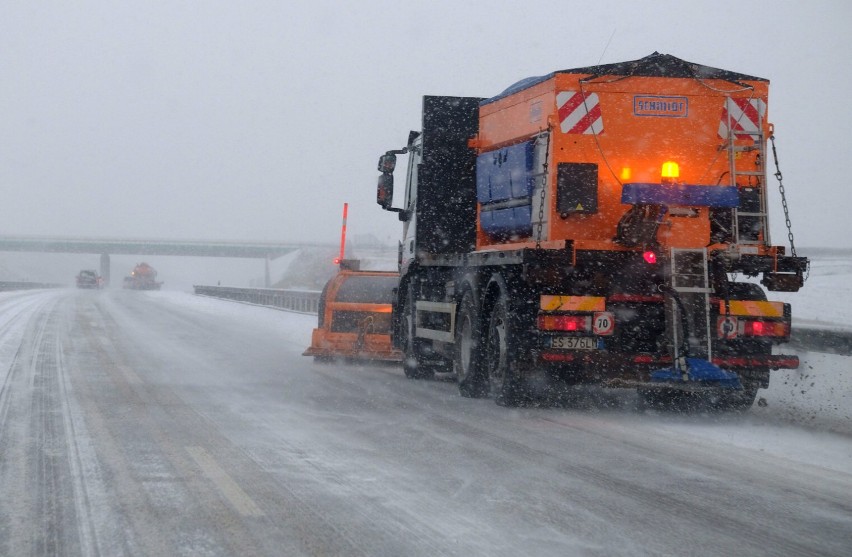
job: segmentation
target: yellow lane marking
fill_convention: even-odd
[[[205,476],[212,481],[234,508],[243,516],[258,517],[264,515],[263,511],[256,504],[245,492],[219,465],[215,460],[204,448],[196,446],[187,446],[186,449],[201,469]]]

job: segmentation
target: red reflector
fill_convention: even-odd
[[[649,295],[633,294],[617,293],[611,295],[608,299],[608,301],[613,302],[644,303],[660,303],[664,301],[664,295]]]
[[[538,323],[539,329],[544,330],[573,331],[586,331],[590,330],[590,324],[591,320],[590,316],[562,315],[541,315],[538,319]]]
[[[643,252],[643,258],[647,264],[656,264],[657,262],[657,255],[652,251],[648,250],[648,251]]]
[[[558,362],[570,362],[575,360],[575,356],[573,354],[545,352],[541,354],[541,359],[545,361]]]

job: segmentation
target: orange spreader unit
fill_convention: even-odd
[[[328,281],[321,296],[318,314],[318,327],[313,329],[311,346],[302,354],[320,359],[344,359],[400,362],[403,354],[392,347],[390,335],[391,321],[391,300],[399,278],[398,273],[386,271],[361,271],[349,261],[343,261],[338,273]]]
[[[566,70],[521,83],[480,105],[478,136],[469,142],[479,155],[477,166],[480,209],[476,240],[477,250],[512,249],[571,240],[575,250],[624,250],[613,233],[630,207],[623,198],[626,184],[628,191],[650,192],[651,185],[679,187],[749,187],[747,176],[732,177],[727,150],[730,129],[744,131],[735,137],[738,168],[760,169],[759,151],[752,148],[758,129],[767,137],[771,135],[766,113],[769,81],[762,79],[707,79],[700,76],[680,77],[594,75],[593,68],[579,70]],[[658,240],[662,249],[711,246],[711,210],[701,207],[681,215],[676,210],[661,217]],[[528,174],[514,174],[511,186],[487,180],[487,172],[498,178],[498,168],[512,163],[512,156],[521,161],[516,164]],[[512,201],[533,197],[532,214],[510,213],[522,210]],[[552,138],[544,153],[531,138],[548,132]],[[587,190],[562,188],[560,180],[581,184],[588,178]],[[482,208],[498,208],[486,215]],[[537,182],[547,180],[544,189]],[[769,248],[759,246],[761,254]],[[566,195],[552,195],[563,190]]]

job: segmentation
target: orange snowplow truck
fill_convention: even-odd
[[[393,300],[392,341],[403,351],[406,376],[424,378],[436,372],[455,372],[462,396],[493,396],[500,404],[515,405],[556,384],[591,384],[636,388],[645,399],[655,401],[671,397],[702,397],[723,408],[750,407],[759,388],[767,386],[771,369],[798,367],[795,355],[773,354],[773,346],[790,338],[790,305],[767,300],[762,287],[732,277],[757,277],[768,290],[795,291],[802,287],[808,261],[791,250],[770,244],[767,199],[766,147],[773,128],[767,121],[768,80],[656,54],[634,61],[565,70],[521,81],[491,99],[424,96],[422,131],[410,133],[407,145],[380,157],[377,202],[386,210],[397,212],[403,224],[399,285]],[[394,206],[393,177],[397,154],[409,154],[405,195]]]
[[[124,282],[124,288],[136,290],[160,290],[162,283],[157,281],[157,271],[147,263],[143,262],[136,265],[129,276],[125,277]]]

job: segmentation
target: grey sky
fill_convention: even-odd
[[[44,2],[3,0],[0,13],[0,234],[233,239],[336,242],[343,202],[350,202],[350,232],[395,241],[401,226],[375,204],[376,159],[381,152],[403,145],[409,129],[418,129],[421,95],[493,96],[520,78],[566,68],[636,59],[657,51],[696,62],[771,79],[769,118],[774,123],[797,246],[852,247],[852,187],[846,178],[852,116],[849,102],[852,5],[844,0],[807,2],[759,1],[668,2],[434,1],[427,2],[247,1]],[[784,219],[775,195],[772,218],[774,242],[785,243]]]

